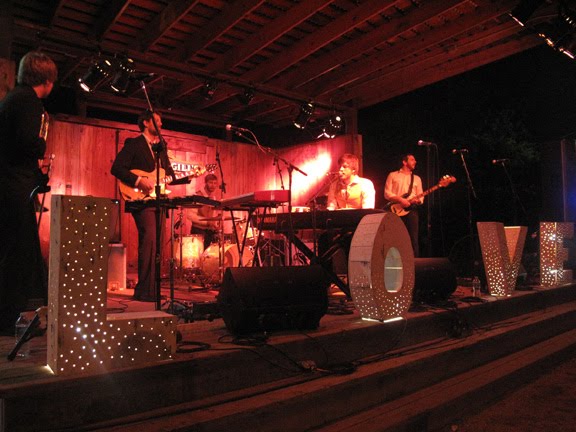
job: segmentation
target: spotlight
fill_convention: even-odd
[[[313,102],[308,102],[302,105],[301,105],[299,114],[293,122],[294,126],[300,129],[305,129],[306,126],[314,112],[315,108]]]
[[[125,93],[130,83],[130,78],[134,71],[134,63],[132,59],[127,57],[123,57],[117,64],[115,73],[109,86],[115,91],[119,93]]]
[[[328,122],[322,129],[322,133],[317,138],[325,137],[324,138],[332,139],[336,137],[343,127],[343,121],[340,116],[335,114],[329,118]]]
[[[538,35],[543,38],[548,45],[555,50],[564,54],[574,60],[576,53],[576,41],[573,28],[571,22],[563,15],[561,15],[552,22],[543,23],[537,26]]]
[[[542,0],[523,0],[510,12],[510,16],[520,25],[525,26],[529,18],[544,1]]]
[[[247,105],[249,105],[252,100],[254,97],[254,89],[250,88],[246,88],[243,93],[238,95],[238,98],[242,104]]]
[[[109,60],[100,60],[100,61],[93,63],[89,70],[83,77],[78,80],[81,88],[86,92],[92,92],[109,77],[110,69],[112,65]]]
[[[205,100],[212,100],[216,91],[218,84],[216,81],[212,80],[207,80],[204,84],[202,89],[202,93]]]

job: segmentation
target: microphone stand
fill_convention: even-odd
[[[160,153],[166,148],[165,141],[156,122],[154,115],[151,118],[159,140],[157,144],[152,145],[152,149],[155,157],[156,176],[155,187],[155,209],[156,237],[155,241],[156,245],[155,256],[155,277],[156,299],[156,310],[161,310],[161,245],[161,208],[160,197],[161,193],[160,178]],[[140,80],[140,85],[146,98],[149,109],[153,114],[155,112],[149,98],[146,86],[143,80]],[[171,262],[171,267],[173,266],[173,262]],[[171,268],[171,275],[173,271]]]
[[[290,237],[288,243],[289,256],[288,265],[292,266],[292,243],[291,238],[293,234],[292,211],[292,181],[293,171],[295,170],[299,172],[304,176],[308,176],[308,174],[281,156],[275,151],[268,147],[262,146],[253,132],[249,130],[246,131],[250,133],[251,137],[247,136],[240,131],[236,131],[236,134],[257,145],[260,150],[273,156],[275,160],[281,161],[287,166],[289,178],[288,191],[288,213]]]
[[[474,238],[474,234],[472,210],[472,205],[471,196],[477,201],[477,197],[467,164],[462,151],[458,152],[459,153],[465,172],[467,180],[467,184],[468,188],[467,191],[468,213],[468,220],[470,241],[471,255],[473,268],[472,269],[472,276],[478,276],[478,264],[476,255],[476,251]]]
[[[224,212],[222,209],[220,212],[220,226],[218,234],[218,263],[219,281],[223,283],[224,273],[224,256],[225,252],[224,247]],[[226,184],[224,180],[224,175],[220,157],[219,146],[217,142],[216,149],[216,159],[218,166],[220,175],[221,183],[219,187],[221,191],[221,200],[225,198],[226,192]],[[235,222],[233,218],[233,212],[231,212],[232,216],[231,222],[235,232],[236,229]],[[242,260],[240,256],[240,258],[240,263]]]
[[[508,180],[514,201],[517,201],[522,211],[524,217],[525,219],[527,214],[525,208],[516,191],[511,177],[506,167],[505,161],[503,160],[499,162],[502,167]],[[514,206],[514,223],[519,225],[517,212]]]

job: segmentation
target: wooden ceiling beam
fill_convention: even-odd
[[[180,48],[175,51],[172,57],[181,62],[185,62],[189,60],[199,51],[203,49],[239,22],[247,15],[263,4],[266,0],[238,0],[224,8],[220,15],[211,20],[211,22],[196,32],[182,43]]]
[[[371,74],[383,69],[390,64],[432,48],[441,43],[464,33],[469,32],[474,28],[494,19],[507,12],[510,4],[515,2],[511,0],[504,1],[484,6],[478,12],[461,17],[457,20],[444,26],[435,28],[412,39],[386,48],[368,58],[347,64],[330,72],[319,79],[311,82],[300,89],[306,93],[311,92],[316,97],[327,94],[352,83],[358,81]],[[517,25],[517,32],[522,29]]]
[[[435,62],[436,65],[441,65],[446,62],[456,55],[462,56],[474,51],[484,49],[482,48],[501,39],[518,33],[518,25],[510,21],[501,25],[497,32],[492,28],[488,29],[480,33],[471,35],[457,42],[457,46],[448,52],[444,49],[437,47],[418,57],[414,56],[401,62],[401,57],[394,57],[395,63],[387,69],[382,69],[373,73],[374,76],[365,76],[363,82],[357,86],[350,89],[342,90],[337,88],[322,95],[324,101],[328,97],[332,100],[337,101],[340,106],[347,105],[353,105],[352,101],[356,99],[352,94],[369,94],[378,86],[381,81],[397,79],[402,81],[403,71],[415,65],[421,67],[429,61]]]
[[[273,21],[269,23],[259,31],[254,33],[240,44],[232,48],[229,53],[220,57],[209,64],[206,69],[213,71],[227,71],[232,69],[271,44],[276,40],[312,16],[318,11],[330,4],[333,0],[307,0],[296,5]]]
[[[48,20],[47,25],[49,28],[53,28],[54,24],[54,22],[57,18],[65,2],[64,0],[58,0],[53,2],[51,3],[53,3],[48,13]]]
[[[321,48],[350,31],[367,20],[383,12],[396,4],[399,0],[369,0],[350,10],[330,23],[314,32],[304,37],[298,42],[291,47],[286,49],[281,55],[275,56],[268,61],[260,65],[256,68],[242,75],[243,79],[256,82],[267,82],[287,68],[296,64],[316,51]],[[218,103],[222,101],[222,98],[214,99],[211,103]],[[206,103],[198,108],[204,108],[210,106],[210,103]]]
[[[519,39],[513,40],[488,48],[473,56],[468,56],[438,64],[431,63],[426,65],[417,64],[396,73],[396,77],[392,76],[373,83],[372,91],[354,95],[355,105],[359,108],[364,108],[439,81],[439,76],[444,79],[469,71],[542,44],[538,38],[532,35],[528,35]],[[398,78],[398,74],[402,74],[404,86],[390,85],[389,79]]]
[[[338,92],[334,91],[333,98],[337,95],[340,100],[345,100],[356,99],[353,95],[366,93],[367,94],[374,90],[374,82],[381,82],[386,79],[390,79],[403,77],[403,71],[408,70],[416,66],[421,68],[422,70],[437,67],[441,68],[444,64],[461,57],[465,57],[475,53],[479,53],[489,45],[498,43],[500,39],[509,38],[517,33],[517,26],[510,22],[500,25],[497,31],[493,28],[487,29],[483,32],[469,36],[458,41],[451,47],[437,47],[423,55],[413,57],[410,61],[397,62],[385,70],[375,73],[371,76],[367,76],[361,83]]]
[[[138,45],[141,52],[145,52],[153,45],[173,26],[191,11],[199,2],[199,0],[175,0],[171,2],[151,21],[143,35],[138,35],[135,41]]]
[[[276,86],[295,89],[317,78],[321,78],[324,74],[376,47],[385,44],[389,39],[396,38],[401,34],[420,25],[428,20],[464,3],[469,3],[468,0],[450,0],[426,3],[410,11],[405,15],[379,27],[354,40],[335,49],[323,56],[312,60],[296,70],[272,81]],[[324,80],[320,79],[322,83],[328,84]]]
[[[129,5],[130,0],[112,0],[104,3],[104,8],[92,27],[89,34],[97,41],[101,41],[109,30],[118,20]]]

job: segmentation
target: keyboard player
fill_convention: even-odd
[[[329,188],[327,206],[328,210],[349,209],[373,209],[375,205],[375,189],[372,181],[357,175],[359,164],[359,158],[355,155],[346,153],[341,156],[338,161],[339,166],[338,175],[338,179],[332,182]]]
[[[328,193],[327,210],[361,209],[373,209],[375,205],[375,189],[372,181],[358,176],[359,160],[356,155],[345,153],[338,160],[339,167],[338,176],[330,185]],[[330,230],[321,234],[318,240],[318,250],[319,256],[327,260],[331,260],[334,273],[339,274],[347,274],[347,257],[349,252],[351,239],[353,233],[345,230]]]

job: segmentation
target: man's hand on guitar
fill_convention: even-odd
[[[154,182],[149,179],[149,178],[145,177],[141,177],[137,187],[141,190],[146,194],[148,194],[154,190]]]
[[[413,202],[405,198],[400,197],[399,200],[399,204],[404,208],[410,207],[410,206],[412,203]]]

